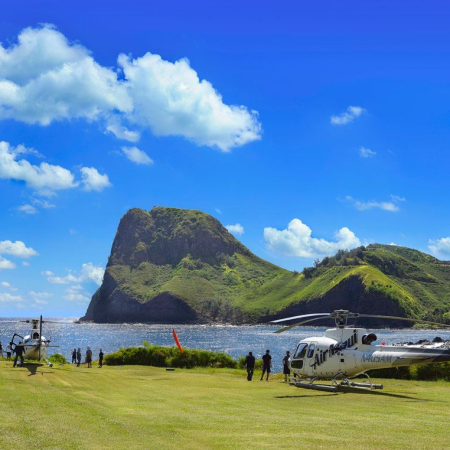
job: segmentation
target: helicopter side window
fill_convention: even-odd
[[[377,340],[377,336],[375,334],[371,333],[372,334],[364,335],[362,338],[362,343],[366,345],[370,345]]]
[[[306,353],[307,345],[309,344],[304,343],[300,343],[297,348],[294,358],[304,358],[304,357]]]
[[[310,345],[308,349],[307,356],[308,358],[312,358],[314,354],[315,344],[314,343],[310,344]]]
[[[33,339],[38,339],[39,337],[39,333],[38,332],[34,332],[33,335]]]

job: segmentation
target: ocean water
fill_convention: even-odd
[[[129,324],[94,324],[90,323],[76,324],[73,318],[49,319],[55,322],[43,325],[43,335],[59,348],[50,348],[48,354],[57,352],[63,354],[69,361],[72,348],[81,347],[83,354],[89,344],[96,358],[100,348],[106,353],[113,352],[123,347],[143,345],[144,339],[155,345],[170,346],[175,345],[171,329],[175,328],[182,346],[189,348],[193,348],[225,352],[236,358],[246,355],[250,350],[259,359],[269,348],[273,359],[274,371],[281,371],[282,367],[281,361],[287,350],[293,351],[299,341],[304,338],[323,335],[325,328],[319,327],[300,327],[281,334],[273,334],[279,327],[272,325],[239,326],[225,325],[169,325]],[[444,339],[450,339],[450,330],[384,329],[374,330],[378,337],[377,343],[385,342],[387,344],[409,341],[415,342],[421,339],[432,339],[438,336]],[[5,348],[15,332],[23,336],[30,333],[30,325],[22,322],[16,318],[0,318],[0,340]]]

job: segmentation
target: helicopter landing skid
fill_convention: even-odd
[[[331,384],[314,384],[314,382],[317,378],[309,380],[302,381],[295,378],[290,378],[290,384],[296,387],[301,388],[307,389],[324,391],[331,392],[344,391],[348,389],[354,388],[362,390],[379,390],[383,389],[383,385],[379,384],[373,384],[368,374],[364,373],[364,375],[369,379],[369,383],[362,383],[350,381],[350,379],[346,378],[339,382],[337,382],[336,377],[331,381]]]

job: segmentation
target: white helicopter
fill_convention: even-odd
[[[299,319],[307,319],[280,329],[274,333],[280,333],[316,320],[335,319],[336,327],[326,330],[325,335],[321,337],[313,337],[301,340],[289,362],[290,368],[294,375],[290,380],[292,385],[301,388],[329,391],[335,391],[346,388],[383,389],[383,385],[373,384],[366,371],[376,369],[450,361],[450,349],[438,344],[431,346],[400,346],[372,345],[377,339],[376,335],[362,328],[347,327],[347,319],[369,318],[394,319],[443,326],[450,326],[438,323],[420,320],[390,316],[353,313],[346,310],[337,310],[331,313],[308,314],[276,320],[270,323],[279,323]],[[368,379],[368,383],[351,382],[350,379],[364,374]],[[331,380],[331,384],[313,384],[318,380]]]
[[[21,342],[24,348],[23,358],[40,362],[43,358],[50,367],[52,367],[52,363],[47,360],[47,349],[50,347],[57,347],[59,346],[50,345],[50,340],[47,340],[42,334],[42,327],[43,323],[49,323],[48,321],[44,321],[41,314],[40,319],[34,319],[22,321],[20,322],[31,323],[31,330],[30,334],[24,337],[16,333],[12,336],[11,342],[13,349]],[[21,340],[18,342],[14,341],[17,337]]]

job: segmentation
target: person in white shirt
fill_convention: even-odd
[[[11,360],[12,348],[11,343],[7,345],[6,350],[7,356],[7,360],[9,361]]]

